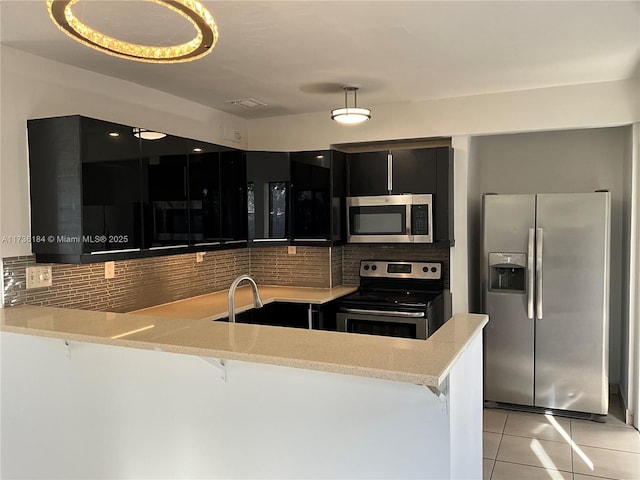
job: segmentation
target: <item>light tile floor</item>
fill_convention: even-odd
[[[605,423],[496,409],[485,409],[483,427],[483,480],[596,480],[601,479],[640,480],[640,432],[624,424],[622,409],[617,396],[611,396],[610,412]]]

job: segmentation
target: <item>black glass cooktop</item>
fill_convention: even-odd
[[[345,306],[351,306],[361,308],[385,308],[416,309],[421,310],[425,309],[429,302],[436,298],[439,293],[423,292],[406,292],[400,291],[396,292],[384,291],[358,291],[343,298],[341,304]]]

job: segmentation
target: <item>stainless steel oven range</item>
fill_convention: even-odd
[[[338,331],[409,338],[426,339],[438,329],[451,315],[451,297],[449,291],[443,288],[443,267],[441,262],[362,260],[360,264],[360,283],[358,291],[345,297],[340,301],[336,318]]]

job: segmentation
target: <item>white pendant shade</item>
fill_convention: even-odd
[[[345,106],[342,108],[335,109],[331,111],[331,118],[340,123],[349,125],[358,124],[370,119],[371,117],[371,110],[366,108],[361,108],[357,107],[357,87],[343,87],[345,94]],[[349,92],[353,92],[354,100],[354,106],[349,108],[347,98]]]
[[[336,121],[340,123],[347,124],[356,124],[361,123],[371,118],[371,110],[364,108],[350,107],[352,108],[347,107],[332,110],[331,118]]]
[[[157,140],[165,137],[167,135],[164,133],[148,130],[141,128],[133,128],[133,134],[136,138],[140,138],[146,140]]]

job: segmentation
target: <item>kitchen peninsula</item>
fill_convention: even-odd
[[[121,314],[29,306],[2,309],[2,371],[3,411],[13,413],[2,417],[3,473],[9,477],[58,478],[475,478],[481,476],[482,360],[482,329],[488,320],[484,315],[457,314],[426,341],[300,329],[213,322],[209,319],[167,318],[151,315]]]

